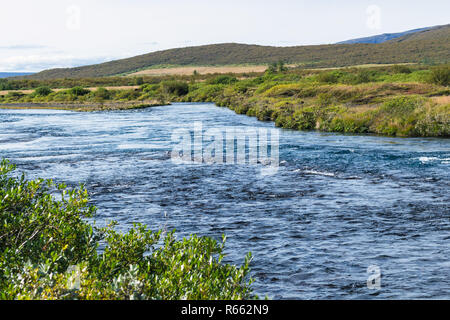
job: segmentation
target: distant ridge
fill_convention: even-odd
[[[23,78],[40,79],[71,78],[83,78],[112,76],[147,69],[153,66],[164,65],[195,65],[199,66],[241,64],[266,64],[282,60],[288,63],[301,65],[307,67],[340,67],[363,64],[416,63],[448,63],[450,59],[450,25],[427,28],[392,39],[382,43],[361,43],[284,47],[265,46],[231,43],[218,44],[181,48],[159,51],[124,59],[98,64],[73,68],[53,69],[40,72]]]
[[[427,31],[437,27],[428,27],[426,28],[422,28],[410,30],[404,32],[394,33],[386,33],[379,35],[348,40],[346,41],[339,42],[336,44],[356,44],[361,43],[372,44],[383,43],[387,41],[405,36],[409,34],[416,33],[422,31]]]

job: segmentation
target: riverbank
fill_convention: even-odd
[[[81,111],[123,110],[165,105],[171,102],[213,102],[220,106],[228,107],[237,113],[255,117],[263,121],[273,121],[278,127],[296,130],[317,130],[327,132],[366,134],[406,137],[450,137],[450,90],[449,83],[450,67],[446,66],[437,67],[409,66],[405,65],[327,70],[289,69],[281,63],[270,66],[264,75],[239,80],[233,75],[219,75],[206,79],[198,79],[195,74],[188,80],[166,80],[153,83],[143,83],[139,87],[127,88],[88,88],[76,87],[56,90],[46,87],[40,87],[31,92],[9,92],[5,95],[0,95],[0,107],[13,108],[50,108]]]
[[[108,111],[123,110],[127,110],[140,109],[152,107],[161,106],[161,104],[157,102],[153,101],[146,102],[138,101],[132,101],[130,102],[120,102],[98,103],[82,104],[84,103],[54,103],[50,102],[46,103],[18,103],[0,104],[0,109],[47,109],[64,110],[80,112]]]

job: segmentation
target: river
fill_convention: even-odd
[[[450,140],[426,138],[396,138],[294,131],[275,129],[273,124],[264,122],[209,104],[176,104],[168,106],[129,111],[83,113],[52,110],[0,110],[0,157],[9,159],[31,178],[37,177],[50,178],[73,185],[85,183],[98,210],[97,220],[99,224],[115,219],[124,230],[136,222],[146,223],[152,229],[176,229],[178,238],[193,233],[220,238],[222,234],[227,234],[226,261],[241,265],[247,252],[251,251],[254,257],[251,266],[255,293],[274,299],[382,299],[450,298]],[[232,126],[273,130],[279,135],[279,166],[275,174],[260,174],[264,164],[196,164],[176,163],[171,159],[172,133],[181,128],[191,128],[195,122],[201,123],[204,130]],[[376,279],[368,285],[368,278],[374,275]]]

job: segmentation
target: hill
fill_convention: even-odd
[[[173,49],[155,52],[129,58],[94,65],[72,68],[46,70],[26,77],[33,79],[77,78],[102,77],[129,73],[159,65],[219,65],[242,64],[266,64],[282,60],[288,63],[301,65],[307,67],[338,67],[362,64],[409,63],[431,62],[436,63],[446,63],[450,61],[450,25],[447,25],[410,34],[382,43],[366,43],[281,47],[252,45],[232,43],[219,44]]]
[[[431,28],[426,28],[422,30],[418,29],[419,31],[407,34],[401,37],[390,40],[389,42],[417,41],[424,40],[430,40],[445,41],[449,42],[450,38],[450,25],[446,25],[442,26],[438,26]]]
[[[422,28],[410,30],[404,32],[394,33],[384,33],[384,34],[367,37],[360,38],[339,42],[336,44],[347,44],[368,43],[383,43],[387,41],[405,36],[411,34],[416,33],[422,31],[426,31],[432,29],[433,29],[433,27],[429,27],[427,28]]]

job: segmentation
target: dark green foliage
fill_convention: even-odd
[[[0,90],[13,90],[15,89],[13,85],[11,84],[9,80],[0,78]]]
[[[49,87],[38,87],[34,92],[34,96],[38,96],[42,97],[47,96],[53,92]]]
[[[138,85],[142,85],[144,84],[144,80],[143,77],[136,77],[135,80],[135,84]]]
[[[330,72],[323,72],[318,74],[317,79],[320,82],[324,83],[328,83],[332,84],[334,83],[338,83],[339,79],[342,77],[342,73],[339,71],[334,71]]]
[[[288,70],[289,69],[285,66],[285,62],[281,60],[280,61],[269,64],[269,66],[266,72],[266,73],[270,75],[275,73],[284,72]]]
[[[69,90],[70,93],[75,96],[83,96],[89,94],[90,92],[89,90],[79,86],[77,86],[70,89]]]
[[[224,84],[226,85],[231,84],[237,82],[237,81],[236,77],[228,75],[220,75],[207,81],[208,84]]]
[[[362,70],[358,72],[354,81],[353,80],[353,84],[358,84],[371,82],[371,81],[373,78],[374,73],[368,70]]]
[[[440,85],[445,86],[449,86],[450,84],[450,65],[446,65],[442,66],[436,67],[432,69],[431,80],[431,82]]]
[[[401,97],[396,97],[390,100],[385,103],[381,110],[388,113],[393,114],[407,114],[413,111],[418,107],[424,103],[424,101],[422,98],[414,96],[409,97],[405,96],[399,96]]]
[[[28,181],[23,177],[15,178],[14,167],[2,160],[0,169],[0,299],[165,299],[222,299],[249,299],[253,297],[248,276],[251,256],[248,255],[242,268],[222,263],[225,239],[220,243],[210,238],[193,236],[177,241],[173,233],[153,232],[142,225],[136,225],[126,233],[120,233],[114,230],[115,223],[101,229],[93,226],[85,220],[94,216],[95,208],[89,205],[87,191],[83,188],[73,189],[45,180]],[[102,250],[97,250],[102,242]]]
[[[215,101],[215,100],[218,96],[222,94],[225,86],[223,85],[205,85],[200,87],[199,87],[195,90],[190,91],[188,95],[186,96],[184,101],[197,102],[210,102]]]
[[[395,65],[391,67],[392,72],[395,74],[401,73],[406,74],[408,74],[412,72],[411,68],[405,65]]]
[[[189,91],[189,87],[187,83],[186,82],[178,81],[165,81],[161,83],[161,88],[164,93],[171,95],[179,96],[183,96],[187,94]]]
[[[111,97],[111,92],[106,89],[106,88],[101,87],[96,90],[90,93],[96,98],[96,99],[101,101],[110,99]]]

